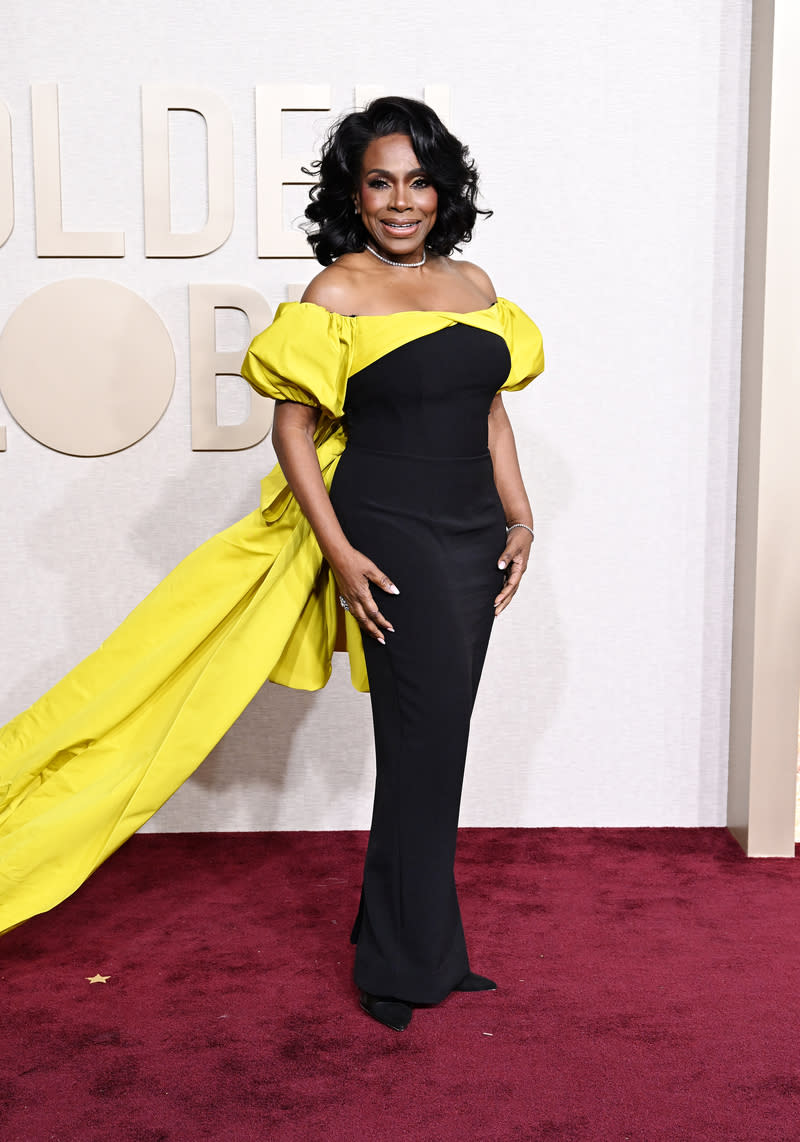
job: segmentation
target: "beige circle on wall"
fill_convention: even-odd
[[[17,423],[34,438],[56,451],[79,456],[103,455],[126,449],[150,431],[158,422],[169,404],[175,380],[175,357],[171,339],[161,319],[143,297],[113,281],[91,278],[72,278],[48,284],[25,299],[12,314],[0,336],[0,392]]]

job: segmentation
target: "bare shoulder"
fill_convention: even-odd
[[[313,278],[306,288],[302,296],[302,302],[311,302],[327,309],[331,312],[347,315],[353,312],[354,292],[353,276],[346,265],[337,262],[325,268]]]
[[[480,267],[473,263],[459,259],[450,261],[451,266],[459,272],[472,284],[484,294],[489,302],[497,301],[497,295],[489,275]]]

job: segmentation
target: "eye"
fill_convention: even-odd
[[[383,179],[378,177],[376,177],[368,181],[368,186],[373,189],[380,189],[385,187],[389,184]]]
[[[429,179],[422,176],[418,176],[412,184],[413,188],[418,189],[428,188],[431,184]]]

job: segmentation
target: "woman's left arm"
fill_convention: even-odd
[[[504,509],[507,526],[513,523],[522,523],[533,529],[532,512],[521,475],[512,428],[501,397],[499,393],[495,396],[490,409],[488,423],[489,448],[493,462],[495,483]],[[496,617],[504,610],[516,592],[529,560],[533,537],[526,527],[516,527],[507,533],[505,547],[498,560],[498,567],[506,570],[506,583],[494,601]]]

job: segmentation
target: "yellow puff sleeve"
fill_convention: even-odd
[[[538,327],[518,305],[504,298],[499,298],[497,303],[499,316],[502,322],[504,338],[508,346],[511,358],[511,368],[508,378],[501,387],[501,391],[506,391],[522,389],[544,370],[544,358],[542,336]]]
[[[341,418],[352,351],[351,322],[348,318],[332,313],[313,303],[291,302],[279,305],[273,323],[254,338],[248,350],[240,374],[261,394],[279,401],[286,400],[320,407],[331,420]]]
[[[241,374],[261,395],[280,401],[291,401],[319,408],[321,412],[314,438],[321,469],[328,487],[345,442],[341,421],[352,356],[352,323],[348,318],[332,313],[313,303],[291,302],[279,305],[273,323],[253,339],[241,367]],[[266,524],[273,524],[280,520],[294,499],[278,465],[261,482],[261,513]]]

